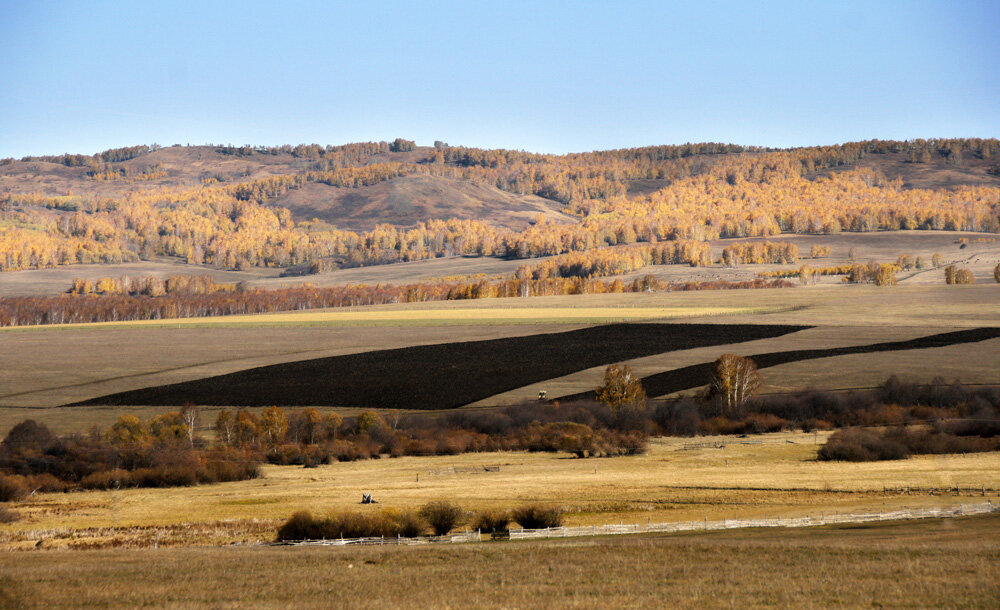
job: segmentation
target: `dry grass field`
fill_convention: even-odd
[[[525,502],[548,503],[565,509],[567,525],[663,522],[771,516],[802,516],[819,513],[938,506],[985,500],[981,497],[883,492],[906,487],[1000,487],[1000,453],[915,457],[901,461],[858,463],[816,462],[816,451],[828,433],[776,433],[745,439],[733,437],[710,437],[694,440],[722,444],[722,448],[688,448],[693,439],[674,438],[654,439],[645,455],[597,459],[573,459],[567,455],[517,452],[428,457],[408,457],[333,464],[311,469],[294,466],[265,466],[263,478],[251,481],[166,489],[136,489],[37,495],[12,507],[23,519],[0,527],[0,549],[135,547],[266,541],[273,539],[279,523],[296,511],[306,509],[320,514],[349,509],[416,508],[431,500],[448,499],[471,511],[509,507]],[[358,505],[364,492],[372,492],[380,504],[363,507]],[[500,465],[499,473],[480,470],[484,465]]]
[[[538,608],[566,607],[701,608],[959,607],[994,608],[1000,603],[1000,555],[997,544],[1000,516],[818,528],[794,532],[759,530],[531,542],[400,548],[370,547],[322,548],[250,547],[80,551],[75,553],[0,554],[0,606],[15,608],[118,607],[160,606],[185,607],[325,608],[329,607],[390,608],[435,607]]]
[[[83,408],[57,409],[59,405],[117,392],[208,377],[259,366],[380,349],[517,336],[581,328],[587,324],[683,314],[669,322],[801,324],[818,327],[776,339],[667,353],[629,362],[643,375],[711,360],[727,351],[744,354],[801,349],[815,349],[904,340],[964,328],[999,325],[1000,313],[997,284],[967,286],[899,286],[885,289],[869,286],[541,297],[374,306],[350,310],[302,312],[244,317],[240,324],[227,317],[144,325],[126,324],[67,328],[58,326],[0,329],[0,430],[33,416],[61,432],[78,431],[93,424],[108,425],[123,411],[160,412],[136,409]],[[1000,383],[1000,339],[978,343],[884,354],[860,354],[785,364],[764,371],[764,392],[792,391],[811,387],[836,389],[873,386],[893,373],[924,383],[937,375],[970,383]],[[602,373],[601,366],[480,401],[478,405],[515,402],[545,388],[552,397],[594,388]],[[699,316],[705,312],[729,314]]]

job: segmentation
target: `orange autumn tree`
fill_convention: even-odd
[[[646,395],[640,379],[629,366],[621,364],[607,366],[605,373],[603,385],[595,390],[597,399],[614,411],[624,408],[641,408],[646,406]]]

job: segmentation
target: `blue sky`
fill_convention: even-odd
[[[438,140],[470,146],[511,148],[553,153],[708,140],[783,147],[879,138],[1000,137],[1000,2],[543,2],[60,2],[0,0],[0,157],[94,151],[140,143],[331,144],[405,137],[426,145]]]

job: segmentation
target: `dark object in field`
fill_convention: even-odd
[[[979,342],[1000,337],[1000,328],[986,327],[931,335],[910,340],[824,349],[798,350],[751,355],[747,356],[760,369],[798,361],[855,354],[935,348],[958,344]],[[708,362],[651,375],[642,379],[642,384],[648,396],[655,397],[702,386],[708,384],[713,363]],[[560,397],[554,400],[566,401],[595,399],[595,393],[591,391]]]
[[[362,504],[371,504],[378,503],[373,499],[373,495],[369,493],[364,493],[363,495]]]
[[[123,405],[177,405],[185,403],[232,406],[297,406],[320,405],[376,408],[439,409],[459,407],[500,393],[584,369],[671,351],[776,337],[810,327],[785,325],[662,324],[611,324],[564,332],[470,342],[461,342],[376,351],[272,365],[194,381],[125,392],[88,400],[74,404]]]

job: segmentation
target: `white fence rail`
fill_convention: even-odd
[[[436,543],[460,543],[481,541],[481,534],[477,531],[456,533],[443,536],[409,538],[405,537],[379,537],[318,540],[288,541],[272,543],[276,545],[332,546],[381,545],[416,545]]]
[[[980,515],[1000,511],[1000,506],[988,502],[940,508],[908,509],[885,512],[822,514],[818,516],[711,520],[640,524],[613,524],[577,527],[559,527],[540,529],[510,529],[509,538],[513,540],[676,532],[721,530],[747,528],[782,527],[806,527],[838,524]],[[457,543],[480,542],[483,538],[479,531],[471,531],[436,537],[383,537],[322,540],[288,541],[271,543],[277,545],[325,546],[371,545],[417,545],[439,543]]]

